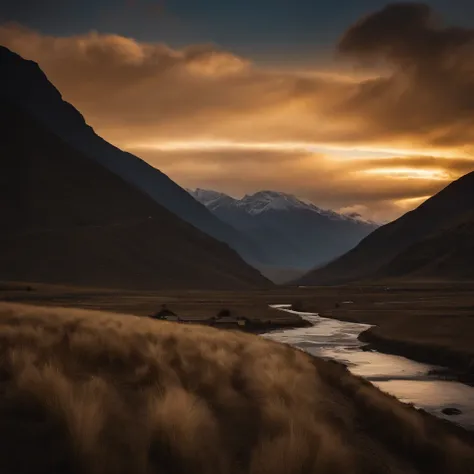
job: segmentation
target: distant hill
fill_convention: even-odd
[[[70,145],[20,106],[0,97],[0,218],[3,226],[0,235],[0,280],[43,282],[98,287],[149,289],[166,288],[242,288],[263,287],[271,285],[261,274],[243,261],[236,252],[177,217],[146,194]]]
[[[328,210],[324,210],[291,194],[273,191],[261,191],[251,195],[247,195],[240,199],[235,199],[225,194],[210,190],[197,189],[188,191],[224,222],[228,223],[257,243],[265,252],[265,258],[272,264],[258,267],[266,274],[280,274],[282,270],[288,275],[296,276],[298,272],[304,271],[327,262],[339,256],[352,248],[377,227],[376,223],[364,221],[358,217],[344,215]]]
[[[62,100],[61,94],[50,82],[35,62],[25,60],[15,53],[0,45],[0,95],[25,109],[40,121],[43,125],[63,139],[71,148],[96,161],[121,177],[130,184],[140,189],[156,202],[197,228],[217,239],[228,244],[240,253],[242,257],[248,261],[265,263],[261,251],[256,243],[221,221],[167,176],[137,157],[119,149],[99,137],[91,127],[87,125],[82,115],[70,104]]]
[[[452,183],[417,208],[394,221],[377,229],[352,250],[324,267],[310,272],[296,282],[303,285],[338,284],[370,278],[391,277],[412,277],[467,278],[472,271],[472,257],[470,237],[473,226],[474,196],[474,171]]]

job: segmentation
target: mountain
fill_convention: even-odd
[[[473,226],[474,196],[474,171],[452,183],[414,210],[409,212],[398,219],[377,229],[352,250],[324,267],[308,273],[296,283],[304,285],[337,284],[370,278],[393,277],[430,277],[463,278],[469,274],[472,258],[471,245],[469,241]]]
[[[355,246],[363,238],[376,228],[376,224],[364,221],[359,218],[338,214],[332,211],[323,210],[290,194],[272,191],[262,191],[236,199],[223,193],[209,190],[197,189],[190,193],[222,220],[246,235],[265,249],[266,257],[276,269],[287,269],[287,274],[294,274],[331,260]]]
[[[469,214],[459,223],[435,233],[424,239],[413,244],[399,254],[387,264],[382,266],[376,273],[377,277],[390,279],[399,278],[418,280],[474,280],[474,214]]]
[[[212,209],[216,206],[234,203],[235,199],[223,193],[218,192],[209,190],[204,190],[199,188],[195,190],[189,189],[185,190],[192,195],[195,199],[207,207],[207,208]]]
[[[196,199],[214,211],[223,206],[228,206],[237,207],[245,211],[249,214],[254,215],[273,210],[309,210],[334,220],[354,221],[368,223],[373,225],[377,225],[372,222],[363,220],[360,215],[355,213],[349,214],[340,214],[330,210],[324,210],[314,205],[313,203],[302,200],[293,195],[281,192],[271,191],[260,191],[251,195],[246,195],[241,199],[236,199],[226,194],[216,191],[197,188],[196,190],[187,189]]]
[[[197,228],[237,250],[244,259],[254,262],[264,260],[261,251],[256,244],[230,226],[222,222],[202,205],[190,197],[188,193],[164,174],[132,154],[122,151],[99,137],[85,121],[81,114],[70,104],[62,100],[61,94],[49,81],[36,62],[25,60],[15,53],[0,45],[0,95],[25,109],[77,151],[96,161],[121,177],[126,181],[144,192],[152,199]]]
[[[55,283],[84,286],[137,289],[180,288],[244,288],[265,287],[271,285],[261,274],[243,261],[236,252],[182,220],[138,189],[70,145],[20,106],[0,96],[0,218],[3,226],[0,235],[0,280]]]

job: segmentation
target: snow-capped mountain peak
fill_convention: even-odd
[[[313,210],[317,209],[316,206],[304,202],[293,195],[281,192],[271,191],[267,190],[265,191],[260,191],[251,195],[246,195],[240,200],[238,205],[245,208],[249,213],[253,215],[272,210],[276,211],[280,211],[296,209],[309,209]]]
[[[203,204],[211,210],[215,210],[221,206],[231,206],[235,202],[239,202],[227,194],[226,194],[212,190],[198,188],[194,190],[186,189],[194,198]]]
[[[309,269],[335,258],[353,247],[378,226],[365,223],[359,216],[351,216],[320,208],[308,200],[304,200],[291,194],[269,190],[263,190],[237,199],[222,193],[208,190],[198,189],[190,193],[204,204],[219,218],[256,242],[263,250],[270,265],[282,268],[294,268]]]
[[[223,197],[227,196],[226,194],[211,190],[207,190],[198,188],[194,190],[188,189],[186,190],[191,194],[198,200],[202,203],[205,204],[212,202]]]
[[[252,216],[256,216],[267,212],[302,211],[310,211],[326,217],[331,220],[340,220],[356,222],[369,223],[358,215],[341,214],[331,210],[321,209],[310,201],[299,198],[294,195],[287,193],[270,190],[265,190],[259,191],[253,194],[247,194],[241,199],[237,199],[223,193],[211,190],[197,188],[196,190],[188,190],[195,198],[211,210],[214,211],[225,208],[230,209],[237,209],[246,213]]]

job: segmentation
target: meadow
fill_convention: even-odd
[[[156,313],[164,303],[186,322],[205,324],[222,310],[228,310],[232,316],[243,316],[254,323],[249,331],[258,333],[270,330],[297,327],[305,325],[299,316],[269,308],[269,304],[291,304],[299,311],[316,312],[326,317],[375,325],[361,335],[361,339],[369,343],[378,350],[403,355],[424,362],[446,366],[459,371],[461,377],[470,383],[474,378],[474,283],[419,282],[375,284],[304,288],[282,286],[264,290],[246,291],[203,291],[199,290],[137,291],[107,290],[38,284],[0,282],[0,300],[37,305],[69,307],[100,310],[144,316]]]
[[[31,473],[83,473],[100,474],[203,473],[300,474],[373,473],[469,473],[474,462],[474,446],[472,434],[399,402],[361,379],[355,377],[342,365],[313,358],[292,348],[237,331],[224,331],[197,325],[184,325],[111,312],[2,302],[0,306],[0,368],[2,388],[0,395],[0,472]]]

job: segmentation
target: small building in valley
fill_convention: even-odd
[[[245,317],[235,314],[231,311],[227,309],[224,309],[219,311],[217,315],[211,319],[210,325],[218,328],[227,329],[241,329],[247,326],[250,321]]]
[[[166,304],[163,304],[160,310],[156,313],[150,316],[153,317],[151,318],[162,320],[170,321],[179,322],[180,320],[179,316],[169,309]]]

